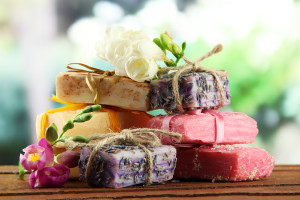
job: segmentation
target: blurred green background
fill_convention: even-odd
[[[177,43],[187,42],[187,57],[195,59],[205,53],[218,43],[222,43],[225,48],[222,52],[202,62],[204,66],[229,70],[230,87],[232,98],[231,106],[223,107],[223,111],[244,112],[258,121],[259,134],[252,146],[263,148],[274,156],[277,164],[300,164],[300,18],[300,0],[223,0],[115,0],[111,1],[91,0],[1,0],[0,5],[0,113],[0,164],[17,164],[21,150],[29,144],[35,141],[35,116],[56,105],[47,100],[55,91],[55,77],[58,72],[65,70],[65,66],[71,62],[79,62],[101,68],[110,66],[95,56],[94,43],[103,36],[103,32],[106,26],[117,24],[136,29],[143,29],[153,38],[166,30],[170,32]]]

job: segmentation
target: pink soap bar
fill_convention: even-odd
[[[206,113],[202,113],[195,115],[181,114],[167,115],[157,116],[148,121],[148,127],[150,128],[163,129],[168,130],[182,134],[181,144],[214,144],[216,140],[217,127],[216,126],[216,119],[213,115]],[[224,128],[223,139],[217,143],[220,144],[241,144],[250,143],[254,142],[255,138],[258,133],[257,124],[255,120],[242,113],[230,112],[225,112],[213,111],[224,117]],[[167,136],[160,136],[163,144],[174,144],[173,139]]]
[[[245,147],[229,145],[217,145],[213,146],[203,146],[191,148],[177,147],[177,164],[174,176],[173,178],[182,179],[194,178],[215,181],[236,181],[253,180],[266,177],[270,175],[274,167],[275,162],[273,157],[269,155],[266,151],[258,148],[250,147]]]

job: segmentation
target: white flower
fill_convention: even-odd
[[[145,40],[138,40],[133,43],[134,49],[135,54],[149,59],[153,59],[159,61],[167,60],[168,59],[164,53],[155,43],[150,40]]]
[[[149,60],[142,57],[135,56],[131,56],[127,61],[125,65],[125,70],[129,78],[130,78],[136,81],[141,82],[152,79],[157,72],[158,71],[158,67],[154,59]]]
[[[121,37],[124,39],[128,39],[132,41],[140,40],[145,39],[150,40],[146,33],[144,31],[140,30],[139,31],[127,30],[129,31],[125,31],[121,33]]]
[[[107,47],[106,54],[105,53],[108,62],[115,66],[116,59],[120,58],[118,57],[122,57],[126,56],[128,49],[131,45],[131,41],[129,40],[124,39],[120,40],[114,40],[109,43],[110,45]]]
[[[154,42],[150,40],[146,33],[142,31],[125,30],[122,26],[117,26],[106,28],[106,34],[102,41],[96,42],[96,48],[97,56],[104,60],[110,62],[115,68],[115,74],[121,76],[125,76],[129,77],[134,80],[139,82],[147,80],[151,80],[158,71],[158,67],[155,61],[162,60],[169,60],[164,53]]]
[[[117,58],[114,65],[115,67],[115,74],[119,76],[127,76],[128,78],[127,72],[125,70],[125,66],[128,59],[128,58],[124,56],[122,57]]]
[[[119,41],[122,40],[121,35],[125,30],[123,27],[119,26],[115,26],[111,27],[107,27],[105,33],[105,37],[100,40],[97,42],[95,47],[97,56],[106,61],[108,61],[110,62],[108,57],[114,52],[110,52],[114,50],[114,45],[118,44]]]

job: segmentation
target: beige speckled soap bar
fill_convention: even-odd
[[[122,77],[116,82],[112,76],[106,76],[101,83],[100,86],[101,93],[100,94],[100,104],[105,105],[109,105],[118,107],[130,110],[145,111],[150,110],[149,96],[150,88],[150,84],[145,82],[136,82],[126,77]],[[93,103],[95,95],[89,88],[86,82],[86,73],[68,72],[60,72],[56,78],[56,95],[60,100],[72,103]],[[97,84],[99,82],[100,75],[92,74]]]

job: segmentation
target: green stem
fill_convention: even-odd
[[[67,131],[63,131],[59,137],[59,139],[58,140],[62,138],[62,137],[66,132]],[[55,141],[55,143],[56,143],[56,142]]]
[[[54,146],[57,142],[64,142],[66,140],[61,138],[57,140],[50,146]]]

